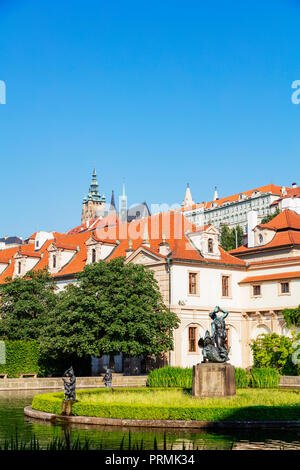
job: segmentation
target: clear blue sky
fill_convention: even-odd
[[[7,103],[0,106],[0,200],[1,216],[0,235],[29,235],[37,230],[65,231],[80,223],[82,198],[88,190],[92,169],[96,166],[101,188],[110,200],[112,188],[118,196],[125,179],[129,204],[145,200],[149,203],[181,203],[189,181],[194,201],[212,200],[214,186],[217,185],[220,197],[270,183],[288,185],[295,181],[300,185],[300,105],[291,104],[292,82],[300,79],[300,2],[295,0],[252,1],[156,0],[147,1],[135,0],[71,0],[0,0],[0,79],[5,81],[7,89]]]

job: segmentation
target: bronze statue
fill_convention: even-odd
[[[106,388],[112,388],[112,374],[111,369],[108,368],[106,371],[105,376],[104,374],[103,381],[104,383]]]
[[[71,366],[70,368],[66,370],[62,377],[64,384],[64,399],[68,401],[76,401],[76,378],[74,374],[73,367]]]
[[[229,349],[226,345],[227,335],[226,329],[225,320],[229,313],[218,306],[209,315],[212,320],[211,327],[211,336],[209,332],[210,331],[206,331],[204,338],[200,338],[198,344],[200,348],[203,348],[203,362],[225,362],[229,360],[228,353],[229,355]],[[221,312],[224,314],[217,317],[217,312]]]

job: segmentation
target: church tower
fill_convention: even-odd
[[[181,205],[185,208],[188,207],[189,207],[195,204],[192,198],[192,197],[191,193],[190,188],[188,183],[187,186],[185,196],[183,201]]]
[[[105,210],[105,201],[106,199],[104,193],[102,196],[99,192],[96,170],[95,168],[92,175],[92,180],[90,186],[88,194],[83,200],[82,213],[81,223],[83,224],[89,220],[93,219],[97,217],[100,210]]]

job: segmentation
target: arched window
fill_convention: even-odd
[[[22,273],[21,272],[21,263],[19,260],[18,265],[18,274]]]
[[[53,268],[56,268],[56,255],[53,255]]]
[[[96,262],[96,250],[94,247],[92,250],[92,263]]]
[[[208,240],[208,251],[209,253],[213,253],[213,240],[214,239],[210,238]]]

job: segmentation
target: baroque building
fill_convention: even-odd
[[[7,277],[23,276],[30,270],[37,270],[47,267],[55,280],[59,290],[64,289],[68,284],[77,282],[77,275],[88,264],[123,256],[126,263],[142,264],[153,271],[165,303],[180,318],[180,327],[173,332],[175,349],[165,356],[164,362],[174,366],[189,367],[202,361],[202,352],[198,345],[198,340],[210,327],[209,313],[218,305],[229,312],[227,323],[227,336],[230,349],[230,362],[236,367],[249,367],[252,362],[250,342],[262,333],[290,334],[282,315],[283,308],[296,308],[300,303],[300,215],[293,211],[286,209],[267,224],[257,223],[249,217],[253,223],[252,235],[248,245],[226,253],[219,245],[219,228],[210,223],[200,227],[193,224],[179,211],[171,211],[154,215],[129,222],[118,222],[113,225],[107,225],[104,218],[102,227],[71,234],[39,232],[28,238],[26,244],[0,251],[0,283],[7,282]],[[121,354],[116,357],[116,373],[123,370],[124,362]],[[108,357],[102,356],[100,367],[107,365]]]

